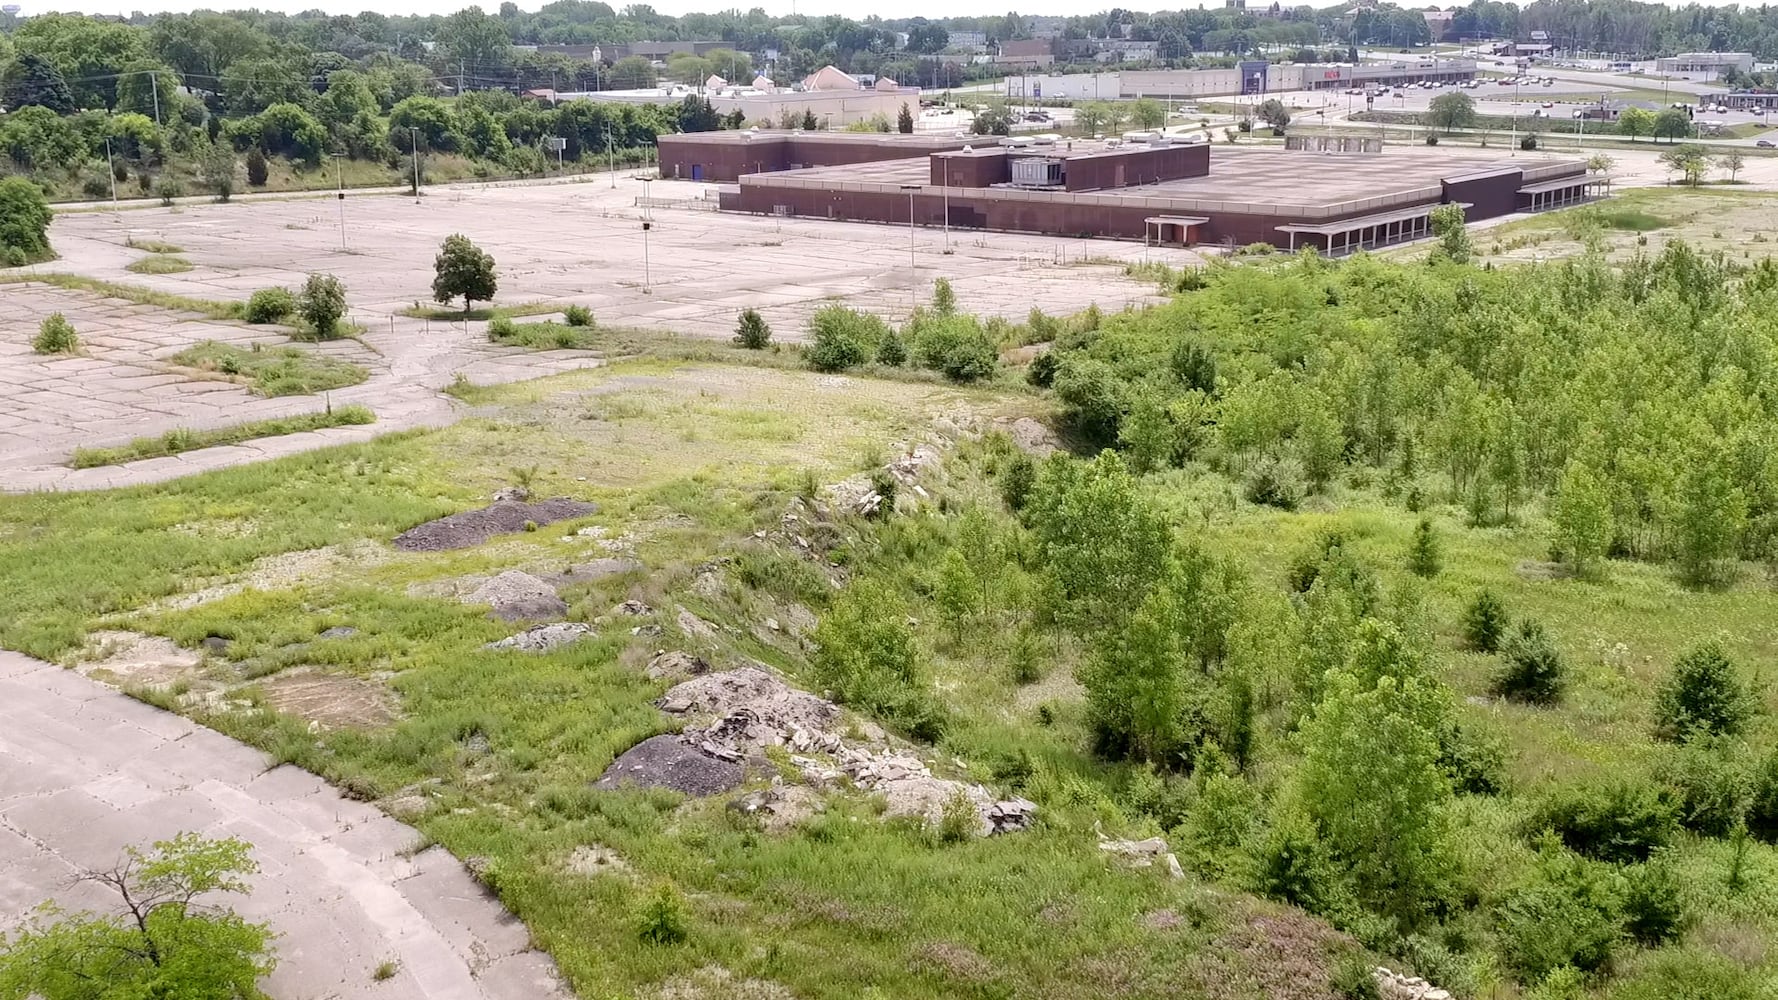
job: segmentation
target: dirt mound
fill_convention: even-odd
[[[597,635],[589,625],[577,622],[558,622],[535,626],[507,638],[487,644],[487,649],[504,649],[531,652],[541,652]]]
[[[404,551],[427,552],[465,548],[479,544],[496,535],[525,531],[527,523],[539,526],[596,513],[597,505],[565,498],[555,498],[534,503],[502,499],[487,507],[451,515],[419,525],[400,534],[393,541],[394,547]]]
[[[483,604],[491,607],[493,615],[504,620],[559,618],[567,612],[567,605],[550,585],[539,579],[520,571],[509,570],[487,581],[462,599],[465,604]]]
[[[671,688],[656,703],[664,712],[713,720],[707,731],[712,736],[738,737],[743,742],[755,745],[782,743],[796,733],[825,733],[840,720],[840,710],[832,703],[811,694],[790,688],[771,674],[757,668],[745,667],[735,670],[695,677]]]
[[[709,755],[683,741],[679,736],[664,733],[642,741],[618,757],[592,785],[597,788],[610,790],[627,786],[670,789],[694,796],[716,795],[739,786],[743,779],[743,769],[739,764]]]

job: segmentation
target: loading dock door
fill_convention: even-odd
[[[693,164],[691,168],[691,178],[694,182],[703,180],[703,164]]]

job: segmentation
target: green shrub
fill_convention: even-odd
[[[582,305],[575,304],[567,306],[564,312],[564,318],[567,325],[574,327],[590,327],[594,325],[594,320],[590,309]]]
[[[0,256],[8,264],[14,266],[47,256],[50,248],[47,236],[52,214],[42,190],[26,178],[14,176],[0,179]]]
[[[1409,569],[1418,576],[1428,578],[1438,575],[1442,561],[1439,542],[1429,519],[1423,518],[1417,524],[1413,532],[1408,559]]]
[[[493,317],[488,323],[487,332],[489,340],[493,342],[501,342],[514,336],[516,329],[515,323],[509,316],[502,314]]]
[[[1733,735],[1741,731],[1753,710],[1753,702],[1738,677],[1735,666],[1727,657],[1719,643],[1711,641],[1693,647],[1681,656],[1657,693],[1654,710],[1657,732],[1665,740],[1683,740],[1702,735]]]
[[[943,803],[938,828],[939,841],[950,844],[964,843],[972,839],[981,827],[981,818],[973,802],[965,792],[959,789]]]
[[[79,350],[79,340],[75,329],[60,311],[51,314],[42,321],[37,334],[33,341],[33,350],[40,354],[73,354]]]
[[[860,365],[874,356],[881,341],[887,332],[887,326],[878,317],[833,304],[818,309],[810,321],[810,341],[803,351],[803,358],[812,369],[824,372],[838,372]]]
[[[1305,486],[1299,464],[1292,459],[1268,457],[1257,462],[1244,483],[1243,496],[1251,503],[1286,510],[1295,510],[1305,493]]]
[[[1478,593],[1465,610],[1462,623],[1463,633],[1466,645],[1477,652],[1494,653],[1499,650],[1501,641],[1507,631],[1509,620],[1505,605],[1493,591],[1485,589]]]
[[[949,379],[959,382],[973,382],[993,375],[998,363],[998,350],[980,324],[972,317],[941,314],[938,318],[921,323],[912,338],[914,359],[920,366],[940,371]]]
[[[185,189],[183,184],[173,176],[163,173],[156,186],[156,192],[164,208],[173,205],[176,199],[184,197]]]
[[[1367,955],[1355,951],[1342,956],[1335,966],[1329,985],[1330,991],[1342,1000],[1381,1000],[1380,988],[1373,973],[1373,964]]]
[[[684,901],[676,889],[667,884],[662,884],[648,899],[642,908],[637,922],[639,939],[651,945],[670,945],[682,943],[688,934]]]
[[[1673,751],[1663,773],[1678,795],[1680,826],[1704,836],[1727,837],[1743,820],[1749,799],[1749,780],[1745,769],[1730,747],[1701,742],[1696,742]]]
[[[1669,861],[1658,855],[1648,862],[1625,869],[1620,904],[1625,930],[1632,939],[1646,947],[1657,947],[1679,938],[1692,922],[1686,903],[1686,885]]]
[[[1439,732],[1439,765],[1451,781],[1453,790],[1462,794],[1495,795],[1505,790],[1507,748],[1504,740],[1494,732],[1472,725],[1461,725],[1449,718]]]
[[[1774,750],[1762,760],[1755,769],[1751,780],[1745,818],[1747,830],[1757,839],[1766,843],[1778,844],[1778,750]]]
[[[770,343],[771,331],[761,315],[755,309],[747,308],[740,315],[733,341],[738,346],[752,350],[762,350]]]
[[[306,280],[302,290],[296,301],[296,311],[310,326],[316,335],[323,338],[331,337],[337,332],[338,322],[344,314],[346,303],[344,286],[336,277],[324,274],[310,274]]]
[[[1678,830],[1679,802],[1671,790],[1644,782],[1624,780],[1610,783],[1568,787],[1552,794],[1532,813],[1531,830],[1551,830],[1566,847],[1582,855],[1617,864],[1645,862],[1654,851],[1667,845]]]
[[[1059,354],[1054,349],[1035,355],[1027,367],[1026,381],[1037,388],[1048,388],[1053,385],[1061,359]]]
[[[948,279],[942,277],[936,280],[932,300],[932,307],[934,312],[941,317],[948,317],[955,313],[957,304],[954,290]]]
[[[876,352],[875,358],[876,362],[888,367],[900,367],[908,362],[908,353],[902,337],[893,329],[885,332]]]
[[[1621,931],[1609,869],[1555,849],[1547,849],[1531,881],[1507,894],[1496,911],[1500,946],[1508,964],[1524,982],[1537,982],[1566,965],[1587,973],[1604,968],[1611,960]]]
[[[1495,693],[1511,700],[1540,705],[1553,705],[1559,700],[1565,684],[1566,669],[1561,656],[1549,634],[1537,620],[1527,618],[1520,621],[1501,648],[1502,668],[1495,678],[1493,686]]]
[[[264,154],[257,146],[248,151],[245,160],[246,175],[249,185],[253,187],[264,187],[268,181],[269,167],[267,160]]]
[[[1737,961],[1716,953],[1694,950],[1663,949],[1648,954],[1626,974],[1610,993],[1611,1000],[1759,1000],[1771,996],[1758,974],[1751,972]]]
[[[1010,458],[999,473],[999,487],[1002,498],[1009,509],[1016,513],[1024,509],[1027,500],[1036,481],[1036,465],[1029,455],[1021,451]]]
[[[272,324],[281,322],[296,311],[296,297],[286,288],[266,288],[254,292],[247,303],[244,314],[245,321],[254,324]]]
[[[899,602],[887,588],[867,581],[852,584],[837,597],[814,631],[816,651],[810,663],[813,681],[853,708],[875,714],[918,739],[932,740],[943,734],[943,719],[933,703],[921,666],[918,647]]]

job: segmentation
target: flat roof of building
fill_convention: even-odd
[[[789,140],[835,145],[897,146],[906,148],[909,156],[918,156],[925,152],[940,152],[952,150],[960,142],[974,142],[982,144],[997,144],[998,137],[954,134],[917,133],[913,134],[814,130],[746,129],[664,134],[658,137],[661,145],[742,145],[753,142]]]
[[[1451,154],[1410,147],[1389,147],[1381,154],[1287,151],[1277,147],[1212,146],[1208,175],[1122,188],[1063,193],[1044,192],[1041,196],[1115,205],[1139,204],[1159,214],[1197,214],[1216,212],[1290,216],[1305,223],[1357,214],[1381,213],[1442,196],[1444,181],[1514,169],[1523,170],[1527,181],[1541,181],[1560,174],[1586,171],[1583,160]],[[742,184],[845,189],[879,189],[930,184],[930,166],[925,157],[744,175]]]

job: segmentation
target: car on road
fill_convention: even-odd
[[[1765,139],[1759,139],[1755,144],[1757,148],[1767,149],[1778,148],[1778,143]]]
[[[1542,108],[1546,109],[1550,109],[1554,107],[1554,102],[1546,101],[1541,104]]]

